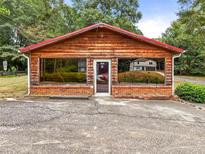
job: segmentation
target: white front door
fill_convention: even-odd
[[[94,83],[95,95],[99,96],[103,96],[110,95],[111,93],[111,60],[94,60]]]

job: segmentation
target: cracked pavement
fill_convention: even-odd
[[[45,154],[68,153],[118,153],[140,154],[149,153],[155,154],[162,153],[175,153],[196,153],[201,154],[205,153],[205,112],[196,109],[191,106],[172,101],[142,100],[118,99],[94,97],[89,100],[63,100],[35,99],[11,101],[0,100],[0,153],[41,153]]]

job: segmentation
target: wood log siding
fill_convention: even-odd
[[[68,57],[72,56],[73,57],[105,57],[105,56],[109,58],[112,57],[134,57],[132,56],[139,57],[160,57],[171,56],[170,52],[160,48],[153,45],[150,45],[146,43],[136,41],[120,34],[107,30],[101,31],[103,30],[95,31],[97,30],[93,30],[88,32],[87,32],[76,37],[68,40],[51,45],[42,48],[32,52],[32,54],[44,57],[64,57],[64,56]]]
[[[137,58],[141,57],[148,58],[165,58],[165,65],[166,85],[172,85],[172,58],[173,54],[169,51],[159,47],[142,42],[134,40],[123,35],[106,29],[98,29],[100,30],[95,29],[84,33],[73,38],[66,40],[53,44],[48,45],[44,47],[31,51],[31,84],[34,85],[39,84],[39,58],[87,58],[87,85],[93,85],[93,59],[112,59],[112,82],[113,84],[117,83],[118,79],[118,58]]]

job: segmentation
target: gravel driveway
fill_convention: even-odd
[[[93,98],[89,100],[42,100],[0,101],[0,153],[38,153],[46,154],[83,153],[118,153],[136,154],[153,153],[171,153],[175,154],[180,153],[196,153],[201,154],[205,153],[205,112],[196,109],[188,105],[170,101],[156,101],[134,100],[114,100],[110,98]]]

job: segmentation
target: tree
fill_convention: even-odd
[[[0,47],[0,60],[1,64],[4,60],[7,60],[8,62],[8,69],[9,71],[13,71],[13,69],[20,71],[24,71],[25,69],[26,64],[26,60],[24,56],[21,54],[19,54],[18,49],[16,47],[12,46],[4,46]],[[2,67],[1,69],[3,69]]]
[[[12,30],[14,29],[18,32],[16,34],[20,35],[30,41],[24,43],[25,45],[31,43],[40,41],[48,38],[57,36],[86,26],[98,22],[104,22],[113,24],[124,28],[130,30],[134,31],[139,32],[135,25],[141,17],[141,12],[137,11],[138,5],[138,0],[123,0],[117,1],[113,0],[107,1],[104,0],[100,1],[93,0],[89,1],[80,0],[74,0],[74,5],[75,6],[71,7],[65,4],[63,0],[20,0],[8,0],[2,2],[2,7],[6,8],[10,13],[10,15],[0,14],[0,25],[9,24]],[[84,1],[86,3],[84,6]]]
[[[4,9],[9,10],[9,14],[4,12],[5,13],[0,13],[0,57],[1,61],[6,58],[9,62],[9,64],[13,64],[17,69],[21,69],[21,65],[26,68],[25,62],[25,58],[17,52],[18,48],[21,47],[44,40],[48,38],[63,34],[71,31],[75,29],[73,25],[75,18],[75,10],[68,6],[61,0],[43,0],[45,1],[39,0],[8,0],[2,2],[1,8],[6,8]]]
[[[50,38],[61,35],[92,24],[100,22],[103,22],[115,25],[134,32],[141,33],[135,25],[141,17],[141,13],[137,11],[138,5],[138,0],[121,0],[117,1],[113,0],[100,0],[102,1],[93,0],[89,1],[85,0],[74,0],[74,7],[69,6],[62,0],[0,0],[1,4],[0,11],[0,37],[0,52],[1,50],[0,56],[4,55],[4,58],[14,52],[14,57],[18,57],[18,53],[15,52],[18,48]],[[12,61],[12,58],[8,59]]]
[[[141,19],[142,15],[138,10],[137,12],[138,6],[139,8],[138,0],[117,0],[119,1],[113,0],[73,0],[74,9],[77,11],[80,16],[83,25],[86,26],[94,23],[103,22],[117,26],[128,30],[131,31],[142,34],[140,30],[136,27],[136,23]]]
[[[72,23],[74,23],[75,17],[75,11],[61,0],[43,0],[45,1],[39,0],[20,0],[22,1],[16,0],[9,0],[4,2],[4,7],[8,8],[11,11],[10,16],[2,15],[0,19],[5,21],[3,22],[9,23],[15,27],[17,27],[19,32],[25,35],[32,42],[36,42],[52,37],[63,34],[63,33],[71,31],[74,29]]]
[[[170,28],[168,28],[164,34],[162,36],[161,41],[185,49],[186,51],[181,57],[176,60],[176,66],[175,64],[176,72],[177,73],[183,74],[200,75],[205,75],[205,42],[204,40],[205,36],[204,25],[203,21],[199,21],[203,18],[205,9],[205,2],[200,0],[178,0],[181,5],[181,11],[178,13],[179,19],[172,24]]]
[[[7,7],[2,6],[5,1],[4,0],[0,0],[0,15],[9,15],[10,13],[9,9],[5,8]]]

